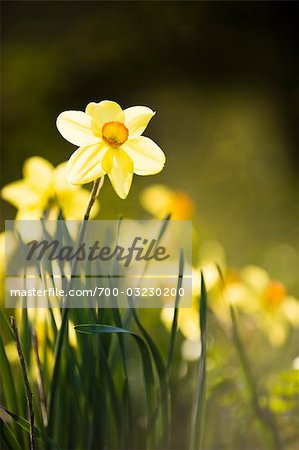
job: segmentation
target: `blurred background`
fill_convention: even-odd
[[[2,184],[21,178],[21,167],[26,158],[35,155],[43,156],[55,164],[68,159],[75,148],[63,139],[56,130],[55,121],[60,112],[69,109],[83,110],[87,102],[113,98],[124,107],[142,103],[151,107],[158,112],[146,133],[159,143],[167,155],[167,165],[162,173],[154,177],[135,177],[134,186],[126,203],[117,198],[107,182],[102,197],[102,218],[113,217],[121,214],[140,217],[143,213],[138,203],[138,192],[151,183],[164,183],[187,192],[196,201],[198,221],[203,236],[221,241],[232,264],[259,263],[280,274],[295,267],[294,250],[297,229],[295,184],[297,175],[295,137],[295,104],[297,89],[295,63],[296,41],[295,37],[296,25],[295,3],[262,2],[3,2],[2,107]],[[14,218],[14,209],[5,204],[2,211],[5,218]]]
[[[135,177],[132,189],[126,201],[119,199],[107,181],[101,193],[101,210],[99,218],[116,218],[122,213],[125,217],[142,218],[151,217],[140,205],[140,194],[149,184],[158,183],[186,192],[196,203],[195,223],[199,243],[211,240],[221,242],[230,268],[253,264],[264,267],[273,279],[280,279],[291,295],[297,295],[298,260],[297,179],[298,161],[296,145],[296,100],[298,96],[296,58],[296,4],[292,2],[134,2],[62,1],[50,2],[2,1],[2,133],[1,180],[2,186],[22,177],[22,165],[27,157],[38,155],[49,160],[55,165],[69,158],[75,147],[65,141],[55,127],[56,117],[64,110],[83,110],[89,101],[114,100],[124,106],[147,105],[158,112],[144,133],[157,142],[166,153],[167,163],[165,169],[154,177]],[[237,391],[231,380],[238,375],[223,356],[223,348],[230,359],[232,343],[224,344],[220,338],[211,344],[210,381],[215,388],[208,407],[207,448],[254,448],[254,435],[246,439],[248,416],[243,414],[243,404],[238,402],[244,387],[240,381]],[[262,380],[267,371],[287,368],[291,359],[299,353],[294,338],[288,352],[283,348],[275,356],[270,350],[259,357],[258,379]],[[186,398],[192,394],[193,385],[187,377],[186,385],[178,391],[176,420],[184,429],[184,418],[189,406]],[[2,219],[14,219],[16,209],[2,201]],[[253,341],[252,356],[257,355],[256,349],[268,348]],[[183,447],[178,426],[177,448]],[[160,326],[152,325],[152,330],[158,334]],[[228,426],[235,429],[230,439]],[[227,384],[220,386],[220,378]]]
[[[297,95],[297,81],[295,64],[296,46],[296,4],[290,2],[24,2],[2,2],[3,39],[2,66],[2,185],[21,177],[21,168],[25,159],[34,155],[43,156],[55,164],[68,159],[75,148],[64,140],[56,130],[55,121],[59,113],[67,109],[83,110],[89,101],[115,100],[125,107],[142,104],[149,106],[158,112],[146,133],[160,144],[167,156],[167,164],[162,173],[154,177],[136,177],[128,201],[118,199],[107,182],[102,195],[102,218],[114,218],[121,212],[126,216],[146,217],[138,202],[140,191],[151,183],[162,183],[187,192],[196,201],[198,225],[203,239],[218,239],[224,246],[231,264],[257,263],[264,266],[293,289],[296,266],[295,246],[297,237],[296,198],[297,155],[295,145],[295,102]],[[3,218],[13,218],[15,213],[13,207],[2,204]]]

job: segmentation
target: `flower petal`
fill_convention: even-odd
[[[53,187],[56,195],[58,196],[59,194],[72,192],[77,190],[80,188],[79,187],[72,184],[68,181],[67,176],[67,162],[64,162],[60,164],[54,169],[53,176]]]
[[[25,161],[23,169],[24,177],[36,191],[42,194],[46,193],[47,190],[50,197],[51,193],[53,175],[54,168],[52,164],[44,158],[36,156],[30,158]]]
[[[114,150],[111,148],[109,148],[109,149],[106,153],[103,159],[102,165],[106,173],[109,173],[111,170],[113,166],[113,158]]]
[[[173,195],[172,191],[165,186],[161,185],[151,185],[143,190],[140,197],[141,204],[143,207],[145,209],[155,216],[161,219],[171,212],[171,204]]]
[[[28,208],[32,207],[41,203],[41,197],[40,193],[35,190],[27,181],[23,180],[19,180],[11,183],[7,185],[3,188],[1,192],[2,198],[13,205],[17,208]]]
[[[71,143],[78,146],[84,146],[94,144],[99,142],[101,135],[97,133],[97,127],[90,115],[80,111],[65,111],[58,116],[56,124],[59,131],[64,138]]]
[[[106,100],[98,103],[92,102],[88,104],[85,111],[96,123],[98,127],[102,128],[105,123],[113,121],[117,121],[123,123],[124,121],[124,113],[122,109],[118,103],[111,101]]]
[[[134,173],[141,175],[148,175],[155,174],[159,172],[163,169],[165,162],[166,158],[164,153],[156,143],[150,139],[141,135],[140,137],[134,139],[130,139],[125,142],[122,146],[123,149],[133,161],[134,169]]]
[[[79,185],[91,182],[105,174],[105,171],[102,166],[102,161],[105,154],[109,147],[103,141],[98,144],[89,146],[81,147],[74,152],[68,162],[66,168],[67,174],[67,178],[70,183]]]
[[[125,199],[129,192],[131,186],[133,175],[133,164],[131,160],[125,151],[120,148],[113,150],[112,161],[112,166],[110,171],[108,175],[114,189],[121,199]]]
[[[63,215],[66,219],[73,220],[78,220],[82,219],[83,214],[87,207],[90,197],[90,192],[86,189],[77,186],[74,192],[65,192],[61,193],[57,196],[59,207],[62,209]],[[96,216],[99,210],[99,202],[96,200],[91,210],[90,215],[90,219]]]
[[[39,220],[42,218],[43,214],[43,210],[38,208],[25,208],[19,210],[16,216],[16,220],[20,221],[21,220]],[[26,229],[26,225],[24,225],[25,227]]]
[[[144,106],[134,106],[124,110],[125,117],[124,124],[128,128],[129,132],[129,136],[134,138],[139,136],[143,133],[151,119],[156,113],[149,108]]]

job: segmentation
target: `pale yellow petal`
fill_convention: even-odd
[[[134,173],[141,175],[148,175],[155,174],[159,172],[163,169],[165,162],[165,154],[155,142],[150,139],[142,136],[134,139],[130,139],[123,144],[122,147],[131,159],[132,159],[134,168]]]
[[[19,180],[11,183],[7,185],[3,188],[1,192],[2,198],[13,205],[17,208],[25,208],[33,206],[39,204],[41,201],[41,197],[40,193],[35,190],[27,181],[23,180]]]
[[[82,219],[87,207],[90,197],[90,193],[88,190],[78,187],[72,192],[68,192],[60,193],[57,198],[59,206],[62,209],[63,215],[66,219],[73,220],[78,220]],[[95,217],[99,211],[99,203],[100,202],[96,201],[93,206],[90,213],[91,218]]]
[[[112,167],[108,175],[114,189],[121,199],[125,199],[129,192],[131,186],[133,175],[133,165],[131,160],[125,152],[120,148],[113,150],[112,161]]]
[[[243,268],[240,272],[241,279],[254,291],[258,293],[260,293],[264,291],[268,285],[270,281],[269,275],[268,274],[263,268],[256,266],[252,265],[248,265]]]
[[[78,146],[85,146],[89,145],[94,144],[100,141],[101,135],[96,133],[97,128],[91,116],[83,112],[79,111],[65,111],[58,116],[56,124],[59,131],[64,138],[71,143]]]
[[[36,156],[30,158],[25,161],[23,168],[24,177],[33,187],[37,191],[43,194],[47,191],[50,191],[52,186],[53,173],[54,167],[50,162],[45,159],[41,157]],[[51,195],[51,192],[48,193]]]
[[[289,327],[287,322],[282,318],[279,319],[270,317],[266,320],[263,320],[260,325],[263,330],[267,336],[271,344],[275,347],[279,347],[283,345],[286,340],[289,331]]]
[[[108,145],[102,142],[101,143],[94,145],[84,147],[80,147],[77,151],[73,153],[67,164],[67,178],[70,183],[79,185],[88,183],[104,175],[105,172],[102,166],[103,157],[108,149]]]
[[[172,191],[165,186],[161,185],[151,185],[143,191],[140,197],[140,200],[143,207],[145,209],[155,216],[162,219],[166,216],[166,214],[171,212],[171,204],[173,196]]]
[[[143,106],[134,106],[124,110],[125,117],[124,124],[128,128],[130,137],[138,137],[143,133],[152,117],[156,114],[150,108]]]
[[[67,193],[75,191],[79,189],[79,187],[72,184],[68,181],[67,176],[67,161],[58,165],[55,169],[53,173],[53,186],[56,196],[59,196],[60,194]]]
[[[289,322],[295,326],[299,326],[299,302],[296,298],[291,296],[287,296],[284,300],[281,306],[282,312]]]
[[[180,312],[178,320],[178,324],[179,328],[184,336],[188,339],[195,340],[199,339],[200,335],[200,330],[198,325],[199,323],[198,311],[193,308],[182,308]]]
[[[19,210],[16,216],[16,220],[20,221],[25,220],[39,220],[42,218],[43,214],[43,209],[37,208],[28,208],[26,209],[24,208]]]
[[[200,357],[202,348],[201,347],[201,340],[199,339],[185,339],[182,344],[181,349],[181,353],[183,358],[187,361],[195,361]]]
[[[106,173],[108,173],[111,171],[113,164],[113,156],[114,152],[113,148],[109,148],[106,153],[103,159],[102,166]]]
[[[105,123],[113,121],[124,122],[124,113],[122,109],[118,103],[111,101],[106,100],[98,103],[92,102],[88,104],[85,111],[96,123],[101,129]]]

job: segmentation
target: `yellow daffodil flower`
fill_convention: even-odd
[[[50,162],[40,157],[31,157],[25,161],[23,168],[24,178],[6,185],[1,192],[3,199],[15,206],[18,210],[16,220],[39,220],[47,210],[47,219],[55,219],[58,217],[59,209],[61,209],[65,218],[74,220],[81,219],[89,200],[89,192],[81,187],[70,184],[66,178],[66,162],[59,164],[55,169]],[[100,208],[97,202],[92,209],[92,215],[95,216]]]
[[[5,232],[1,232],[0,235],[0,279],[1,281],[5,274]]]
[[[196,269],[192,268],[192,284],[187,283],[185,287],[183,282],[186,298],[192,298],[192,303],[191,307],[183,307],[179,309],[178,320],[178,328],[186,339],[197,343],[200,337],[199,320],[199,307],[198,303],[199,299],[201,280],[200,273]],[[171,330],[174,313],[174,308],[167,305],[167,298],[164,299],[165,304],[165,308],[162,308],[160,317],[162,322],[169,331]],[[159,286],[172,288],[176,286],[177,280],[173,279],[168,281],[167,286],[164,282]]]
[[[2,308],[2,302],[1,302],[4,297],[5,293],[4,281],[5,277],[5,262],[6,258],[5,253],[5,232],[1,232],[0,235],[0,304]]]
[[[299,301],[294,297],[288,294],[285,286],[280,281],[272,280],[264,269],[254,266],[246,266],[240,272],[240,278],[242,282],[247,290],[247,295],[239,301],[239,307],[244,309],[247,302],[251,306],[247,305],[255,315],[258,323],[258,327],[264,332],[270,342],[274,346],[282,346],[287,339],[290,327],[299,327]]]
[[[152,185],[143,191],[140,198],[142,206],[154,216],[160,219],[164,218],[167,214],[171,213],[173,220],[191,220],[195,213],[195,205],[193,201],[185,192],[172,190],[163,185]]]
[[[165,155],[155,142],[142,135],[150,120],[156,114],[150,108],[142,106],[134,106],[124,110],[115,102],[106,100],[98,103],[93,102],[88,104],[84,112],[80,111],[66,111],[60,114],[57,119],[57,128],[64,138],[71,143],[79,147],[73,154],[67,164],[67,178],[73,184],[80,185],[91,182],[107,173],[115,191],[123,199],[127,197],[132,183],[133,173],[140,175],[150,175],[158,173],[163,169],[165,162]]]
[[[178,316],[178,327],[184,339],[181,348],[181,352],[185,361],[193,361],[199,358],[201,351],[199,317],[199,296],[201,280],[200,279],[200,273],[194,269],[192,271],[192,287],[188,295],[192,295],[192,303],[191,307],[187,308],[184,307],[179,309]],[[162,307],[160,318],[165,327],[170,331],[172,326],[174,314],[174,307]]]
[[[256,266],[246,266],[238,271],[227,269],[224,275],[224,280],[225,284],[221,302],[221,296],[218,296],[218,301],[214,301],[213,295],[210,295],[210,303],[213,310],[223,325],[228,325],[230,321],[227,310],[230,302],[241,312],[253,320],[257,329],[261,330],[273,346],[278,347],[284,344],[288,336],[290,327],[299,327],[299,303],[297,299],[287,293],[285,286],[280,282],[271,279],[269,275],[263,268]]]

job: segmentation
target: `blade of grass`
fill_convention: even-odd
[[[159,244],[166,230],[170,220],[172,214],[168,214],[162,221],[163,222],[160,230],[155,244],[153,248],[153,252],[155,251]],[[139,281],[137,285],[137,287],[139,287],[142,279],[144,276],[147,270],[150,260],[148,260],[145,265],[141,275],[140,276]],[[130,321],[131,317],[131,310],[129,309],[126,314],[124,320],[124,326],[127,327]]]
[[[5,386],[5,391],[4,396],[7,406],[12,409],[17,410],[17,398],[14,380],[10,364],[6,354],[3,342],[0,335],[0,350],[1,372],[1,377]]]
[[[162,416],[163,423],[162,430],[162,435],[164,435],[162,442],[164,448],[168,446],[170,437],[169,432],[169,420],[170,390],[169,390],[167,373],[165,364],[160,352],[154,341],[146,330],[141,323],[136,311],[134,307],[134,303],[133,296],[131,297],[128,296],[128,300],[132,316],[136,324],[148,346],[150,350],[155,366],[159,379],[160,388],[161,392],[161,404],[160,404]],[[154,418],[158,418],[156,409],[151,419],[151,426],[153,426],[155,422]]]
[[[126,329],[121,328],[107,325],[93,324],[82,324],[74,326],[77,332],[88,334],[110,334],[119,333],[133,337],[138,346],[140,353],[142,361],[142,365],[144,374],[144,381],[146,393],[148,412],[148,419],[150,418],[154,409],[155,405],[155,384],[154,375],[152,367],[151,358],[150,353],[144,340],[137,334]]]
[[[29,421],[15,414],[9,410],[0,405],[0,409],[1,409],[7,413],[18,425],[28,433],[30,433],[30,425]],[[56,442],[39,429],[40,428],[35,427],[35,432],[37,437],[42,440],[46,443],[50,445],[50,447],[54,449],[55,450],[60,450],[59,446],[56,443]]]
[[[28,375],[24,354],[21,345],[19,337],[18,329],[15,320],[15,319],[12,315],[10,318],[11,327],[14,335],[14,339],[18,353],[19,361],[21,366],[24,383],[25,383],[28,411],[30,427],[30,450],[38,450],[38,445],[35,432],[34,418],[33,395]]]
[[[20,398],[20,402],[21,404],[20,389],[18,392],[18,396],[13,375],[9,361],[7,356],[2,338],[0,337],[0,351],[1,373],[3,381],[5,384],[5,396],[6,406],[20,414],[22,404],[21,406],[18,402],[18,397]],[[15,340],[14,339],[13,333],[9,324],[8,318],[1,309],[0,311],[1,317],[1,323],[3,327],[3,331],[5,330],[11,340]],[[24,440],[26,435],[14,423],[14,429],[21,443],[25,446]],[[23,386],[22,391],[23,393]]]
[[[169,347],[168,350],[167,361],[167,365],[166,363],[167,370],[169,370],[172,362],[174,350],[177,331],[177,327],[178,319],[180,295],[179,293],[182,286],[184,267],[184,255],[182,251],[180,252],[179,269],[179,273],[177,287],[175,303],[174,309],[174,313],[171,330]]]
[[[190,450],[197,450],[201,448],[203,440],[205,409],[205,395],[206,373],[206,339],[207,341],[206,333],[207,311],[207,296],[203,274],[201,272],[201,287],[199,311],[201,338],[201,353],[199,361],[198,374],[198,383],[197,392],[194,405],[191,433]]]
[[[128,295],[128,300],[131,312],[135,322],[141,333],[147,343],[150,350],[159,376],[164,379],[166,375],[166,367],[160,352],[154,341],[146,330],[141,323],[134,306],[133,296],[129,297]]]
[[[7,447],[8,448],[14,450],[23,450],[23,448],[10,428],[0,417],[0,434],[1,438],[0,443],[2,448],[2,446],[1,441],[5,443]]]
[[[67,331],[68,321],[68,304],[66,304],[63,310],[61,326],[56,341],[54,355],[54,363],[52,379],[48,401],[48,425],[47,430],[49,434],[52,434],[54,422],[54,408],[55,398],[57,390],[59,370],[64,338]],[[98,196],[104,181],[104,176],[94,181],[88,205],[80,228],[77,246],[78,250],[83,242],[87,225],[89,218],[90,212]],[[75,274],[78,261],[74,258],[71,269],[71,276],[68,288],[71,289],[73,282],[73,274]],[[70,299],[67,297],[66,302]]]
[[[118,430],[121,430],[122,424],[122,405],[119,399],[117,391],[114,382],[106,356],[103,347],[100,342],[100,350],[104,369],[107,380],[107,383],[110,395],[112,405],[112,409],[115,416],[116,425]]]

